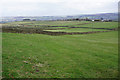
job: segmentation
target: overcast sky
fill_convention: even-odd
[[[110,13],[117,12],[118,10],[118,1],[120,0],[2,0],[0,3],[0,12],[2,16],[51,16],[68,15],[75,15],[86,14],[103,13]]]

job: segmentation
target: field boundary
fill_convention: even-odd
[[[10,28],[2,28],[3,33],[4,32],[13,33],[23,33],[28,34],[26,33],[31,34],[36,34],[34,33],[38,34],[42,34],[53,35],[68,35],[81,34],[90,34],[95,33],[106,32],[115,31],[118,29],[116,28],[110,29],[107,31],[97,31],[83,32],[55,32],[47,31],[43,31],[43,29],[38,28],[40,29],[36,28],[12,28],[8,27]],[[99,29],[101,29],[100,27]],[[98,29],[98,28],[97,27],[97,29]]]

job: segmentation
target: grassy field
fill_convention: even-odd
[[[2,59],[3,77],[10,78],[116,78],[118,75],[118,31],[110,31],[112,32],[107,32],[90,34],[86,34],[80,35],[81,34],[75,35],[70,35],[54,36],[39,34],[29,34],[9,33],[2,33],[2,52]],[[95,22],[96,27],[100,27],[101,26],[107,29],[109,25],[111,29],[117,27],[117,22],[107,22],[102,24],[101,25],[100,22],[96,23]],[[37,21],[33,23],[44,24],[58,25],[61,23],[57,22],[55,23],[54,21],[48,22]],[[89,31],[88,29],[77,28],[73,29],[62,29],[69,32],[70,30],[75,32],[80,31]],[[66,25],[71,24],[69,25],[81,24],[84,22],[73,22],[72,23],[68,21],[68,23],[64,22],[61,21],[62,25]],[[8,24],[11,24],[18,23],[19,25],[19,22],[15,22],[11,23]],[[20,24],[25,24],[21,22],[20,22]],[[87,26],[89,24],[85,24],[84,27],[85,25]],[[96,30],[96,29],[93,29],[93,31]],[[102,29],[97,29],[99,30],[101,30]],[[27,22],[30,23],[32,22]]]
[[[15,22],[3,24],[3,26],[7,26],[5,25],[11,26],[9,25],[13,26],[22,25],[20,24],[28,25],[34,27],[36,26],[34,25],[38,25],[39,27],[46,26],[68,26],[72,27],[70,26],[79,27],[88,27],[101,28],[114,28],[118,27],[118,22],[97,22],[83,21],[30,21],[26,22],[20,21],[22,22]]]
[[[98,29],[92,29],[80,28],[74,28],[72,29],[68,29],[56,30],[43,30],[45,31],[58,32],[82,32],[95,31],[106,31],[108,30]]]
[[[33,26],[38,25],[43,25],[56,26],[63,26],[67,25],[65,26],[69,25],[73,25],[81,23],[81,24],[86,23],[91,23],[88,21],[16,21],[18,22],[14,22],[10,23],[12,22],[6,24],[11,25],[15,25],[20,24],[33,25]]]
[[[83,25],[75,25],[73,26],[82,27],[88,27],[101,28],[117,28],[118,26],[118,22],[91,22],[91,23]]]

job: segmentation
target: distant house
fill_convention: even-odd
[[[23,21],[32,21],[29,19],[23,19]]]
[[[91,20],[94,21],[102,21],[99,19],[94,19],[96,20]]]
[[[104,20],[100,20],[103,22],[104,22]]]

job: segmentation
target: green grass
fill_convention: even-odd
[[[39,25],[39,27],[46,26],[68,26],[73,25],[87,23],[91,23],[87,21],[18,21],[16,22],[12,22],[4,24],[3,25],[3,26],[8,25],[8,26],[12,25],[17,26],[19,24],[29,25],[35,27],[35,25]]]
[[[116,31],[112,31],[110,32],[98,33],[94,34],[80,35],[71,35],[57,36],[53,36],[38,34],[26,34],[8,33],[4,33],[2,34],[3,38],[2,37],[3,41],[2,44],[3,44],[2,48],[3,54],[2,53],[3,63],[3,77],[10,78],[37,78],[113,78],[117,77],[118,71],[118,32]]]
[[[34,27],[36,26],[34,25],[40,25],[36,27],[52,26],[63,26],[78,27],[87,27],[102,28],[117,28],[118,26],[118,22],[98,22],[84,21],[26,21],[28,22],[23,21],[19,21],[17,22],[13,22],[2,24],[4,26],[2,27],[7,26],[17,26],[23,24],[24,24],[26,28],[26,26],[29,27],[27,26]],[[86,23],[88,24],[85,24]]]
[[[113,78],[117,77],[118,71],[118,32],[116,31],[112,31],[110,32],[96,33],[92,34],[74,35],[70,35],[54,36],[38,34],[27,34],[7,33],[3,33],[2,36],[3,44],[2,48],[3,54],[2,53],[3,63],[3,77],[10,78]],[[5,26],[14,26],[23,24],[28,28],[35,27],[35,25],[40,25],[36,27],[38,27],[43,29],[43,30],[55,32],[78,32],[99,31],[106,31],[103,29],[97,29],[77,28],[73,28],[69,29],[68,27],[44,27],[47,26],[66,26],[73,27],[71,26],[78,27],[84,27],[105,28],[117,28],[117,22],[99,22],[79,21],[28,21],[26,22],[22,21],[18,21],[20,22],[15,22],[7,23],[3,24],[3,28]],[[49,30],[52,29],[61,29],[59,28],[64,28],[66,29],[56,30]]]
[[[0,79],[2,79],[2,33],[0,32]],[[1,25],[0,26],[1,27]],[[0,30],[0,31],[2,31]]]
[[[72,29],[68,29],[56,30],[43,30],[45,31],[58,32],[85,32],[98,31],[107,31],[109,30],[99,29],[93,29],[81,28],[70,28]]]
[[[91,22],[90,24],[80,25],[72,25],[76,27],[76,26],[79,27],[87,27],[100,28],[111,28],[109,29],[114,28],[118,28],[118,22]]]

